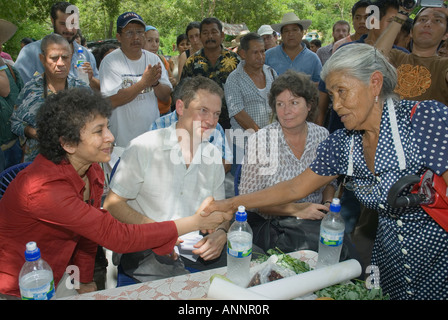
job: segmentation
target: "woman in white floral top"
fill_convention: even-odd
[[[251,136],[246,149],[239,188],[241,194],[251,193],[274,185],[282,181],[291,179],[303,172],[314,161],[319,143],[325,140],[329,134],[328,130],[311,122],[316,115],[318,94],[317,89],[307,75],[290,70],[285,73],[273,82],[270,93],[269,102],[277,121],[267,126]],[[298,201],[279,206],[255,209],[259,216],[252,215],[251,223],[254,230],[255,239],[265,250],[280,243],[276,243],[277,235],[271,231],[270,241],[263,239],[256,240],[260,228],[264,229],[268,220],[271,224],[270,229],[283,228],[276,223],[282,224],[288,221],[289,226],[298,229],[311,227],[318,231],[320,221],[328,210],[328,204],[334,196],[336,183],[332,183],[312,193],[308,196]],[[305,244],[307,249],[317,249],[317,239],[313,239],[312,244]],[[295,247],[291,249],[304,249],[304,247]],[[265,221],[261,220],[260,215]]]

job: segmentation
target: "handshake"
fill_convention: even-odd
[[[221,224],[226,221],[232,220],[234,213],[231,209],[230,204],[227,204],[227,200],[216,201],[211,197],[207,197],[203,202],[196,212],[194,216],[197,224],[197,229],[195,230],[200,230],[205,233],[211,233]]]

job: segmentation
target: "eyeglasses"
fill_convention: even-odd
[[[376,180],[362,179],[358,179],[354,182],[350,176],[345,176],[344,180],[342,184],[345,188],[346,189],[350,191],[358,191],[362,194],[365,195],[369,195],[373,193],[374,193],[375,187],[377,187],[379,181],[375,179]],[[381,193],[381,188],[377,188],[376,192],[380,195]]]
[[[133,30],[129,30],[125,32],[123,32],[123,33],[125,37],[126,38],[130,39],[135,37],[135,36],[139,37],[143,37],[145,35],[145,31],[143,30],[131,31]]]

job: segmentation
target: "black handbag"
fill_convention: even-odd
[[[321,220],[298,219],[295,217],[277,217],[265,219],[256,213],[252,212],[248,212],[248,220],[253,232],[253,242],[267,253],[267,250],[277,248],[286,253],[304,250],[310,250],[318,252],[320,233],[320,228]],[[349,247],[352,244],[346,235],[341,254],[341,261],[345,260],[350,258]]]

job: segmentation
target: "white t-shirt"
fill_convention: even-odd
[[[141,80],[142,75],[149,64],[153,66],[159,63],[162,65],[162,76],[159,83],[172,87],[168,77],[168,73],[157,55],[142,49],[142,57],[138,60],[131,60],[126,57],[121,49],[117,49],[105,57],[100,66],[100,77],[101,91],[104,96],[109,97],[117,94],[119,90],[129,87]],[[160,116],[158,106],[158,101],[152,88],[148,88],[141,93],[131,102],[116,108],[113,112],[110,121],[111,130],[115,137],[115,142],[117,146],[125,148],[131,140],[146,132],[152,123]]]
[[[123,153],[118,167],[111,184],[111,191],[124,198],[130,199],[127,203],[134,209],[156,221],[167,221],[189,216],[195,213],[201,204],[208,196],[212,196],[217,200],[225,199],[225,189],[224,184],[225,174],[222,162],[222,154],[215,146],[206,141],[202,142],[188,168],[185,164],[176,133],[176,122],[169,127],[148,132],[131,141],[130,145]]]

